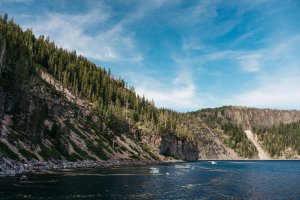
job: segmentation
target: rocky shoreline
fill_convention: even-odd
[[[64,160],[48,161],[16,161],[8,158],[0,157],[0,177],[20,175],[26,173],[32,173],[40,171],[45,171],[58,169],[91,168],[103,167],[122,166],[130,166],[145,165],[158,164],[163,162],[161,161],[139,160],[140,161],[135,160],[123,161],[117,160],[111,161],[113,160],[105,161],[79,161],[73,162]]]

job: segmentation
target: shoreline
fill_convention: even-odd
[[[184,162],[215,161],[219,162],[226,161],[239,161],[237,162],[244,161],[300,161],[299,159],[273,159],[269,160],[249,159],[207,159],[203,159],[195,161],[169,160],[120,160],[98,161],[88,161],[90,160],[82,161],[69,161],[65,160],[47,161],[27,161],[21,162],[23,161],[16,161],[8,158],[0,157],[0,177],[15,176],[24,174],[29,173],[44,172],[52,170],[63,169],[68,169],[91,168],[106,168],[111,167],[134,166],[140,166],[155,165],[167,163],[186,163]]]
[[[60,169],[66,169],[89,168],[102,168],[118,166],[142,166],[159,164],[172,162],[174,161],[144,160],[134,160],[122,161],[118,160],[100,161],[69,161],[65,160],[47,161],[24,161],[24,162],[12,160],[12,159],[2,157],[0,160],[0,177],[14,176],[21,175],[27,173],[32,173]],[[179,160],[175,162],[180,162]]]

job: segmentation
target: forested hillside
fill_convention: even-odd
[[[22,149],[19,155],[28,159],[35,158],[45,159],[49,158],[60,159],[64,158],[73,160],[80,159],[92,159],[94,153],[98,159],[108,159],[119,152],[128,152],[130,148],[133,153],[126,157],[139,159],[148,156],[142,156],[141,153],[150,149],[146,145],[144,149],[137,149],[142,139],[140,135],[158,137],[163,134],[168,134],[185,138],[192,134],[182,127],[180,121],[181,117],[179,113],[166,109],[157,109],[153,102],[136,94],[133,87],[129,87],[124,80],[115,78],[110,71],[96,65],[74,51],[70,52],[57,46],[51,41],[43,36],[36,38],[30,29],[25,31],[5,15],[0,17],[0,117],[1,137],[3,138],[0,149],[3,155],[10,157],[17,158],[16,153],[12,149]],[[85,151],[80,150],[81,146],[75,142],[73,133],[80,137],[84,144]],[[122,145],[117,150],[115,140],[124,140]],[[42,80],[42,73],[51,79],[47,84]],[[131,140],[134,144],[129,148],[127,139]],[[62,91],[57,92],[57,84],[62,87]],[[91,142],[86,141],[91,137],[96,137]],[[69,93],[73,99],[66,98]]]
[[[279,158],[283,159],[288,158],[299,158],[299,153],[300,131],[299,127],[300,111],[294,110],[282,110],[262,109],[232,106],[225,106],[219,108],[209,109],[205,109],[189,114],[201,119],[215,132],[219,134],[220,138],[231,148],[235,150],[241,157],[255,158],[258,152],[252,143],[246,137],[244,130],[249,129],[258,136],[258,140],[262,143],[264,149],[269,152],[273,158]]]
[[[67,51],[43,36],[35,37],[31,30],[24,30],[5,15],[0,17],[0,156],[20,160],[69,160],[73,161],[84,160],[158,160],[172,157],[178,159],[188,160],[207,159],[232,159],[257,158],[258,153],[253,143],[248,140],[244,132],[245,128],[257,131],[259,138],[272,156],[279,157],[288,149],[299,154],[299,124],[294,122],[300,120],[300,111],[288,111],[266,110],[238,107],[224,107],[213,109],[205,109],[195,112],[181,113],[166,109],[155,107],[154,102],[136,94],[134,88],[127,85],[124,80],[114,77],[109,70],[96,65],[74,51]]]
[[[218,108],[214,109],[204,109],[199,111],[186,114],[190,119],[186,122],[189,126],[193,126],[195,127],[199,126],[199,121],[207,125],[211,131],[215,133],[215,137],[219,138],[226,146],[232,149],[242,158],[253,158],[251,159],[257,158],[258,153],[254,145],[247,138],[243,128],[240,124],[234,124],[231,120],[214,114],[216,112],[222,111],[222,108]],[[198,121],[194,120],[198,118]]]
[[[128,87],[124,80],[113,77],[111,73],[89,61],[81,55],[77,55],[75,51],[69,52],[57,46],[47,38],[43,36],[37,38],[33,35],[31,30],[22,31],[22,29],[11,20],[7,20],[7,14],[1,18],[0,26],[1,30],[0,40],[1,44],[1,85],[9,89],[10,94],[16,96],[14,107],[16,112],[23,109],[21,102],[22,92],[26,91],[27,82],[35,75],[37,69],[41,69],[46,71],[63,84],[63,86],[75,94],[75,98],[79,97],[88,101],[93,109],[102,117],[107,121],[116,120],[115,126],[127,120],[134,124],[139,122],[152,127],[159,132],[166,131],[178,134],[185,134],[178,124],[178,113],[165,109],[157,109],[154,104],[143,97],[138,96],[135,92],[133,87]]]
[[[263,144],[265,148],[270,154],[272,157],[281,158],[291,158],[295,155],[300,155],[300,122],[294,122],[296,123],[286,124],[281,124],[276,126],[268,127],[264,127],[254,128],[255,133],[257,133],[259,139]]]

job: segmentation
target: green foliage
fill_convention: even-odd
[[[81,158],[81,159],[86,160],[84,159],[89,159],[90,158],[88,154],[84,151],[79,148],[74,142],[70,140],[69,142],[70,142],[74,150]]]
[[[46,129],[44,131],[45,135],[48,136],[53,139],[57,139],[59,138],[61,133],[60,128],[55,122],[50,130]]]
[[[129,126],[126,123],[126,121],[120,117],[112,113],[108,116],[108,122],[107,124],[110,129],[117,135],[121,135],[121,134],[126,132],[127,131],[129,130],[126,130],[126,126]]]
[[[258,153],[258,152],[253,143],[248,140],[242,127],[237,126],[232,124],[233,123],[225,123],[222,127],[226,136],[227,136],[226,143],[229,147],[233,149],[241,156],[247,158],[254,158]]]
[[[72,153],[72,154],[67,156],[66,159],[69,161],[75,161],[82,160],[82,157],[80,156],[76,153]]]
[[[69,129],[75,133],[83,139],[87,139],[85,135],[77,128],[74,126],[74,123],[72,123],[68,120],[66,120],[65,123]]]
[[[103,148],[99,145],[94,145],[92,142],[88,141],[86,143],[89,150],[90,150],[95,153],[96,156],[103,160],[108,160],[108,158],[106,154],[103,150]]]
[[[28,139],[29,137],[27,135],[22,132],[17,132],[13,130],[10,130],[9,134],[7,134],[7,139],[9,143],[12,143],[19,140],[24,141]]]
[[[44,159],[48,160],[52,158],[53,159],[59,160],[61,159],[61,155],[60,154],[55,148],[51,149],[48,148],[42,145],[41,146],[41,152],[40,150],[39,155],[41,155]]]
[[[149,154],[153,159],[158,160],[159,160],[159,158],[156,154],[152,152],[148,146],[144,145],[142,145],[143,150]]]
[[[76,51],[70,52],[58,47],[46,37],[42,36],[37,38],[33,35],[31,30],[22,31],[22,29],[11,20],[8,21],[4,16],[0,18],[0,42],[5,50],[2,77],[0,84],[6,87],[11,95],[15,97],[15,102],[13,106],[13,113],[16,117],[17,125],[21,117],[29,113],[26,100],[26,95],[28,84],[32,77],[36,75],[36,71],[42,70],[47,72],[62,83],[64,88],[67,88],[75,94],[76,98],[81,98],[90,101],[95,112],[108,123],[109,128],[119,134],[126,132],[129,125],[141,124],[146,124],[152,129],[158,132],[164,130],[160,133],[169,132],[178,135],[186,136],[191,135],[187,130],[178,128],[177,125],[180,120],[179,114],[173,111],[166,109],[157,109],[153,102],[136,94],[133,87],[128,87],[124,80],[115,78],[110,71],[100,67],[89,61],[83,56],[77,55]],[[41,122],[47,114],[47,108],[42,100],[37,100],[37,106],[30,117],[31,124],[30,131],[32,128],[34,137],[37,141],[40,133],[40,128]]]
[[[140,160],[140,156],[135,154],[131,154],[129,157],[134,160]]]
[[[11,150],[7,147],[7,145],[1,142],[0,143],[0,157],[8,157],[12,159],[19,160],[19,158],[17,154],[16,154]]]
[[[211,108],[201,110],[200,112],[192,112],[188,114],[191,118],[197,118],[202,119],[200,120],[196,121],[200,123],[203,120],[216,134],[217,133],[226,145],[231,148],[241,156],[245,158],[254,158],[258,156],[258,152],[253,143],[249,141],[242,127],[233,124],[228,118],[222,117],[225,113],[227,107],[220,107],[222,108],[209,109]],[[200,126],[197,123],[196,126]]]
[[[289,148],[290,148],[295,151],[299,156],[300,154],[300,122],[294,122],[296,123],[286,124],[281,124],[267,128],[265,127],[258,127],[254,128],[254,132],[258,134],[258,137],[260,141],[262,141],[264,146],[271,156],[281,156],[283,152]]]
[[[35,99],[34,109],[32,111],[29,116],[29,119],[27,125],[27,132],[31,133],[32,138],[32,142],[37,144],[41,143],[41,133],[44,129],[44,122],[46,118],[47,120],[48,114],[48,106],[45,100],[39,99]]]
[[[22,155],[23,156],[27,159],[30,160],[34,159],[38,160],[37,156],[24,148],[20,148],[19,151]]]
[[[115,135],[127,134],[133,126],[135,128],[144,127],[149,132],[157,134],[171,133],[180,136],[190,138],[192,134],[186,129],[180,126],[182,119],[180,114],[171,110],[156,108],[153,102],[148,100],[143,96],[137,95],[133,87],[128,87],[124,80],[114,77],[110,71],[96,65],[74,51],[68,51],[58,47],[47,37],[41,36],[35,37],[31,30],[23,30],[5,15],[0,17],[0,86],[4,88],[8,95],[11,109],[6,112],[13,115],[13,125],[18,131],[23,133],[15,136],[30,139],[33,147],[41,146],[41,150],[40,155],[47,159],[59,159],[64,157],[71,160],[76,159],[93,159],[73,143],[72,145],[76,153],[69,155],[66,148],[68,143],[68,133],[64,133],[59,126],[52,115],[53,111],[48,106],[47,97],[35,95],[28,91],[35,91],[36,87],[43,84],[39,76],[41,71],[46,72],[63,85],[63,90],[67,89],[73,93],[76,99],[80,98],[85,101],[88,108],[93,114],[97,114],[98,122],[93,122],[90,116],[86,116],[79,110],[77,105],[71,105],[76,112],[77,118],[83,118],[85,128],[74,125],[78,119],[72,119],[73,121],[65,120],[66,129],[70,130],[81,137],[82,140],[87,140],[84,131],[95,132],[101,139],[99,146],[87,143],[88,148],[98,156],[103,159],[107,159],[104,150],[108,152],[111,151],[104,143],[112,146],[112,141]],[[43,136],[52,142],[51,150],[43,145]],[[55,122],[50,131],[44,123],[47,118]],[[33,157],[25,150],[21,150],[25,157]],[[115,144],[115,149],[119,151],[123,150]],[[43,87],[43,90],[50,90],[49,87]],[[57,98],[64,98],[62,94]],[[114,134],[108,134],[111,130]],[[11,142],[15,139],[11,137]]]

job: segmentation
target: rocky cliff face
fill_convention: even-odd
[[[248,129],[252,127],[268,127],[282,123],[286,123],[284,124],[295,122],[300,120],[300,111],[294,110],[279,110],[265,109],[261,109],[242,107],[235,107],[232,106],[228,107],[224,107],[213,109],[205,109],[198,112],[199,116],[205,120],[211,119],[215,119],[219,118],[221,120],[227,121],[237,125],[241,125],[244,129]]]
[[[225,156],[225,159],[232,159],[237,157],[230,153],[233,151],[241,156],[251,156],[253,151],[252,146],[253,148],[252,142],[247,144],[248,140],[243,130],[258,130],[258,128],[266,128],[300,121],[300,111],[294,110],[285,110],[261,109],[232,106],[227,106],[223,107],[210,109],[205,109],[195,112],[187,113],[188,119],[186,124],[199,137],[194,139],[200,144],[204,144],[199,148],[199,155],[209,155],[210,158],[219,158]],[[264,140],[267,135],[265,136],[260,135],[259,143],[263,147],[265,151],[271,152],[276,150],[277,147],[281,145],[280,140],[276,140],[273,145]],[[209,131],[206,132],[200,129],[201,125],[203,127],[207,126]],[[298,157],[297,153],[293,153],[294,157]],[[237,131],[240,126],[242,131]],[[253,132],[255,137],[257,137],[256,133]],[[287,147],[284,151],[288,151]],[[280,154],[282,153],[278,152],[276,153]]]
[[[169,156],[173,156],[174,158],[183,160],[188,161],[193,161],[198,160],[199,156],[199,151],[196,142],[192,142],[187,140],[187,139],[178,138],[177,136],[169,135],[168,134],[162,136],[160,146],[160,152],[162,155]]]
[[[187,114],[184,114],[184,120],[185,118],[184,124],[187,129],[192,132],[193,137],[192,140],[197,144],[198,154],[198,159],[202,160],[211,159],[240,159],[240,157],[231,149],[226,146],[221,139],[219,135],[215,130],[211,129],[205,121],[205,120],[201,118],[197,113],[197,115],[189,113],[185,113]]]
[[[241,159],[234,151],[226,146],[215,132],[212,131],[207,127],[203,129],[202,128],[201,132],[195,139],[197,142],[197,144],[199,152],[199,160],[216,159],[230,159],[234,160],[237,159]]]

